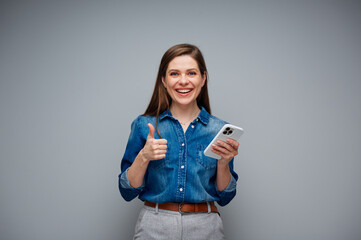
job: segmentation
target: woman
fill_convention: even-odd
[[[180,44],[172,47],[166,51],[161,60],[153,94],[148,107],[143,115],[133,121],[129,138],[125,153],[121,163],[122,172],[119,176],[119,187],[121,194],[125,200],[129,201],[138,196],[146,204],[140,213],[136,226],[134,239],[223,239],[223,227],[221,219],[214,201],[223,206],[229,203],[236,194],[236,183],[238,176],[233,170],[233,159],[238,153],[238,142],[231,139],[213,146],[212,151],[222,157],[218,160],[204,156],[203,151],[226,122],[211,115],[207,86],[207,68],[201,52],[197,47],[189,44]]]

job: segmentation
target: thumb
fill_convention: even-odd
[[[151,123],[148,123],[149,131],[149,133],[147,139],[152,138],[154,139],[155,128],[154,127]]]

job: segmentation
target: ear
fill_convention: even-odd
[[[202,88],[206,82],[207,78],[206,80],[207,77],[205,76],[207,76],[206,71],[205,71],[202,76]]]
[[[166,88],[166,84],[165,79],[166,78],[162,77],[162,81],[164,88]]]

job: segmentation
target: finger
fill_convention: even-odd
[[[165,150],[155,150],[154,153],[156,155],[161,155],[166,154],[167,151]]]
[[[160,155],[155,155],[153,159],[151,160],[158,160],[162,159],[166,157],[166,154],[158,154]]]
[[[221,153],[226,155],[230,154],[230,151],[222,146],[221,146],[214,144],[212,146],[213,150],[214,149]]]
[[[220,156],[221,156],[222,159],[225,159],[226,157],[227,156],[218,150],[214,148],[211,148],[211,151]]]
[[[166,150],[167,149],[167,145],[156,145],[155,149],[160,150]]]
[[[229,151],[234,151],[234,150],[233,146],[226,142],[219,140],[217,142],[218,145],[228,150]]]
[[[233,148],[238,149],[239,145],[239,144],[236,140],[229,138],[227,138],[226,141],[227,142],[233,146]]]
[[[232,145],[233,149],[232,154],[233,152],[234,157],[238,155],[238,151],[239,145],[238,141],[237,141],[233,139],[229,138],[225,141]]]
[[[166,145],[167,144],[167,140],[165,139],[156,139],[155,142],[159,145]]]
[[[213,152],[221,157],[221,158],[217,160],[224,160],[228,162],[232,160],[235,157],[229,154],[224,154],[224,153],[220,151],[215,149],[215,148],[210,149],[213,151],[211,152]]]
[[[148,123],[149,131],[149,135],[148,133],[147,139],[154,139],[155,128],[154,127],[151,123]]]

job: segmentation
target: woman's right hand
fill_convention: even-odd
[[[165,158],[165,157],[167,150],[167,140],[165,139],[155,139],[154,136],[155,130],[154,126],[150,123],[148,123],[149,130],[149,134],[148,134],[146,143],[141,152],[143,159],[144,162],[148,162],[152,160],[159,160]]]

